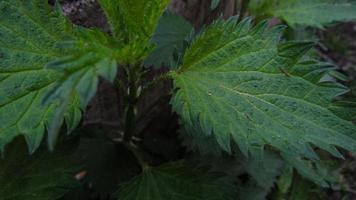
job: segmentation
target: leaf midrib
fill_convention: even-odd
[[[258,97],[258,96],[269,95],[274,95],[294,100],[295,101],[301,101],[314,107],[317,107],[322,110],[327,112],[335,117],[339,119],[338,117],[329,110],[328,109],[316,104],[307,101],[303,99],[300,99],[283,95],[275,94],[265,94],[253,95],[239,91],[230,88],[222,85],[218,84],[220,87],[233,91],[234,93],[238,93],[239,95],[243,95],[251,97],[268,104],[280,110],[285,113],[290,114],[295,117],[307,123],[308,124],[312,124],[315,128],[315,126],[322,129],[323,130],[327,130],[331,131],[331,133],[335,134],[339,134],[338,132],[330,128],[329,127],[325,128],[319,125],[315,122],[307,121],[300,116],[293,113],[289,113],[289,112],[265,100]],[[195,80],[194,78],[190,78],[191,83],[192,82],[196,81]],[[206,86],[205,85],[198,82],[201,86],[206,88]],[[277,124],[281,124],[287,128],[291,129],[290,128],[282,123]],[[255,109],[257,109],[264,113],[265,114],[263,111],[258,108]],[[184,95],[188,96],[188,93]],[[230,104],[230,106],[234,107],[234,106]],[[258,72],[261,73],[263,72]],[[190,84],[193,85],[195,84]],[[355,148],[356,148],[356,147],[352,147]]]
[[[300,116],[289,112],[259,97],[260,96],[264,96],[269,95],[273,96],[273,95],[277,96],[282,97],[296,101],[301,101],[314,107],[316,106],[317,107],[322,110],[327,112],[332,115],[334,116],[332,117],[339,118],[329,110],[317,104],[314,104],[310,102],[303,99],[296,98],[279,94],[262,94],[254,95],[247,93],[242,92],[235,89],[232,89],[221,84],[220,83],[220,87],[238,94],[239,95],[250,96],[248,97],[254,98],[270,105],[280,110],[285,113],[290,114],[295,117],[303,121],[307,124],[312,124],[317,127],[323,129],[328,130],[335,134],[338,134],[338,132],[328,127],[327,128],[323,127],[316,123],[312,121],[308,121],[304,119]],[[254,104],[250,102],[254,107],[264,113],[261,109],[257,108]],[[201,84],[202,87],[207,87],[203,84]],[[288,127],[283,124],[286,127],[290,129],[290,127]],[[273,118],[273,115],[269,117]],[[223,100],[223,99],[218,97],[218,98]],[[233,107],[234,106],[230,104],[230,106],[232,106]],[[193,81],[193,79],[190,80]],[[279,122],[278,119],[277,122]]]

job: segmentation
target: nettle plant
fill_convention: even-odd
[[[307,199],[310,188],[327,187],[342,190],[338,180],[339,176],[329,164],[342,157],[344,152],[356,152],[356,127],[352,121],[356,113],[355,103],[341,97],[350,90],[337,81],[343,78],[335,66],[318,60],[312,50],[315,42],[289,40],[284,34],[286,27],[291,32],[302,27],[321,27],[336,22],[356,19],[356,5],[354,1],[332,0],[262,0],[242,1],[240,16],[225,20],[221,18],[199,30],[194,30],[188,22],[166,10],[169,0],[98,0],[110,27],[110,33],[74,25],[61,13],[60,5],[50,6],[46,0],[0,0],[0,146],[3,158],[0,162],[0,200],[33,200],[76,199],[81,190],[104,187],[97,196],[102,198],[151,200],[186,199],[192,200],[263,199],[267,197],[274,199],[292,198]],[[91,166],[103,167],[104,175],[92,173],[77,157],[77,138],[84,139],[78,126],[89,102],[95,96],[100,79],[113,83],[125,100],[124,127],[113,137],[109,137],[110,143],[121,146],[121,151],[131,152],[128,156],[117,157],[121,172],[127,175],[128,182],[115,185],[113,190],[105,187],[112,174],[105,167],[113,163],[98,164],[95,160]],[[179,142],[187,147],[180,160],[163,163],[152,160],[140,143],[140,139],[135,130],[138,123],[137,106],[143,96],[158,84],[168,80],[173,82],[170,103],[174,112],[178,113],[180,121]],[[87,152],[96,153],[96,159],[109,156],[100,152],[105,144],[87,142]],[[152,67],[156,68],[167,67],[155,78],[148,80],[144,77]],[[284,25],[270,26],[265,18],[278,17]],[[215,9],[220,1],[213,0],[210,9]],[[95,180],[85,186],[86,176]],[[26,143],[17,140],[18,136],[25,138]],[[134,157],[134,167],[127,167]],[[248,13],[256,17],[246,17]],[[136,173],[129,173],[133,168]]]

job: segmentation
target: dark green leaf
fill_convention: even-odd
[[[276,154],[272,152],[265,150],[261,153],[261,156],[254,156],[247,158],[243,156],[239,157],[238,159],[241,163],[244,168],[247,172],[256,182],[259,187],[263,188],[268,191],[269,191],[273,188],[274,184],[277,180],[277,178],[281,173],[284,163],[280,157]]]
[[[162,66],[173,67],[172,63],[177,61],[174,58],[174,54],[182,54],[184,50],[184,42],[192,31],[193,28],[191,24],[181,17],[173,14],[167,11],[161,18],[158,24],[156,31],[153,36],[151,40],[156,46],[149,56],[145,61],[145,66],[154,66],[155,68],[159,68]]]
[[[231,199],[231,195],[233,191],[231,187],[231,183],[226,182],[221,178],[203,172],[196,169],[189,168],[181,163],[172,163],[172,164],[154,168],[146,168],[142,174],[130,182],[122,186],[118,194],[119,194],[118,199],[123,200],[134,200],[138,199],[143,200],[211,200],[224,200]]]
[[[109,141],[104,138],[96,137],[94,138],[82,138],[80,142],[76,156],[83,164],[83,170],[86,171],[86,176],[83,181],[88,185],[90,185],[93,193],[93,197],[103,199],[113,194],[117,189],[117,185],[129,180],[131,178],[140,172],[140,168],[134,157],[133,157],[129,151],[122,146]],[[105,133],[97,133],[101,135]]]
[[[211,3],[211,7],[210,5],[211,10],[213,10],[217,8],[220,2],[220,0],[212,0]]]
[[[20,142],[16,141],[6,149],[5,159],[0,160],[0,200],[56,200],[73,188],[79,186],[79,184],[74,177],[74,173],[79,169],[72,154],[75,146],[71,144],[70,145],[62,146],[53,153],[49,153],[46,148],[44,148],[38,151],[31,156],[28,154],[24,144]]]
[[[269,190],[266,189],[258,186],[258,185],[251,181],[243,184],[241,182],[238,188],[238,199],[245,200],[266,200],[266,196],[268,195]]]
[[[282,153],[282,156],[287,163],[291,166],[295,168],[298,173],[303,177],[314,182],[315,183],[323,187],[327,187],[331,185],[332,184],[337,182],[337,178],[338,172],[336,173],[331,170],[331,166],[327,165],[327,161],[321,161],[313,162],[300,158],[291,157],[290,155],[283,155]]]
[[[286,21],[290,25],[294,27],[299,25],[306,26],[311,26],[321,28],[334,22],[339,22],[356,20],[356,2],[353,0],[282,0],[284,1],[276,0],[250,0],[250,11],[254,14],[258,16],[265,15],[278,17]]]

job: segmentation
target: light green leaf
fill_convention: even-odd
[[[163,66],[174,67],[173,63],[178,61],[174,57],[175,54],[179,54],[178,57],[183,53],[184,49],[184,41],[188,38],[190,33],[191,33],[193,28],[191,24],[183,18],[174,14],[170,12],[166,12],[161,18],[158,24],[156,31],[150,41],[156,45],[154,49],[145,61],[145,65],[149,67],[150,66],[154,66],[155,68],[159,68]]]
[[[103,9],[107,17],[115,36],[119,39],[122,37],[129,40],[125,42],[131,42],[137,40],[143,39],[148,40],[155,30],[157,25],[158,21],[169,2],[169,0],[153,0],[149,1],[143,0],[98,0]]]
[[[213,135],[223,150],[231,152],[230,144],[233,140],[245,155],[248,155],[252,147],[269,145],[291,156],[298,156],[314,160],[319,159],[311,145],[321,148],[338,157],[342,157],[336,147],[340,147],[350,151],[356,152],[356,143],[355,139],[356,127],[352,123],[337,116],[328,108],[333,108],[332,99],[336,96],[349,91],[344,87],[335,83],[319,83],[320,78],[328,71],[329,66],[313,61],[299,61],[304,54],[311,48],[312,44],[307,42],[296,42],[280,43],[279,39],[283,28],[275,27],[269,30],[265,21],[252,28],[248,19],[238,24],[234,18],[227,22],[219,21],[207,28],[194,42],[186,52],[183,63],[179,70],[172,73],[176,92],[172,100],[173,109],[181,116],[183,123],[187,130],[195,126],[199,126],[200,134]]]
[[[107,17],[114,36],[117,40],[126,45],[127,58],[126,62],[130,63],[134,63],[143,58],[146,57],[150,49],[149,41],[155,30],[158,22],[169,2],[169,0],[152,0],[148,1],[144,0],[98,0]]]
[[[26,139],[30,152],[33,152],[39,145],[44,135],[46,125],[54,120],[54,111],[59,108],[57,104],[53,104],[46,106],[42,106],[42,99],[55,82],[61,78],[62,74],[51,70],[44,69],[46,63],[65,54],[64,50],[57,47],[58,43],[71,38],[73,28],[62,15],[57,11],[53,11],[48,5],[47,1],[41,0],[30,0],[26,1],[14,0],[0,0],[0,149],[3,150],[6,144],[19,135],[23,135]],[[71,127],[74,128],[79,120],[77,120],[80,113],[75,103],[70,103],[67,109],[77,114],[77,117],[72,118]],[[67,113],[63,110],[68,119],[70,119]],[[76,97],[70,97],[67,99],[73,99]]]
[[[145,200],[200,200],[226,200],[230,199],[233,192],[231,185],[221,178],[206,173],[197,169],[192,169],[185,166],[181,162],[154,168],[149,168],[144,170],[143,174],[142,174],[123,186],[119,191],[118,196],[119,200],[132,200],[136,199]]]
[[[53,149],[60,128],[62,123],[61,120],[65,114],[63,112],[67,107],[70,102],[70,97],[77,93],[80,97],[81,107],[84,111],[91,98],[95,95],[99,81],[99,77],[105,78],[107,80],[113,82],[116,77],[117,71],[117,60],[123,59],[122,50],[117,42],[104,33],[96,30],[80,29],[76,29],[75,38],[64,42],[60,44],[61,48],[65,49],[66,54],[62,57],[53,60],[46,65],[46,68],[58,71],[63,74],[46,95],[43,101],[46,104],[50,104],[54,102],[59,102],[62,109],[59,109],[55,114],[55,119],[52,124],[49,125],[49,145],[50,149]]]
[[[111,81],[116,77],[117,64],[116,60],[123,59],[123,51],[118,43],[102,32],[80,28],[74,28],[63,16],[59,10],[52,11],[47,2],[42,0],[22,1],[14,1],[2,0],[0,4],[2,13],[0,20],[0,65],[1,88],[0,109],[1,122],[0,127],[0,148],[2,148],[16,136],[21,134],[25,136],[31,152],[35,150],[43,139],[45,128],[48,129],[49,148],[53,150],[58,133],[64,120],[66,120],[69,133],[79,123],[81,116],[80,108],[84,110],[90,99],[94,96],[100,76]]]
[[[321,28],[334,22],[339,22],[356,20],[356,2],[353,0],[287,0],[279,1],[281,0],[251,0],[250,5],[250,11],[254,14],[258,16],[264,15],[278,17],[286,21],[290,25],[294,27],[299,25],[304,26],[311,26]]]
[[[116,77],[117,65],[116,59],[120,59],[121,53],[117,43],[105,34],[99,31],[83,29],[79,29],[75,40],[70,41],[66,41],[64,45],[66,50],[66,55],[47,63],[46,68],[55,70],[63,73],[61,80],[57,81],[53,89],[49,92],[49,96],[44,101],[52,102],[57,99],[64,102],[70,94],[75,90],[81,98],[81,102],[83,109],[88,104],[89,100],[93,97],[96,92],[97,85],[99,80],[99,75],[112,83]]]
[[[74,146],[73,144],[63,146],[55,151],[54,153],[50,153],[44,148],[29,156],[23,143],[16,141],[16,143],[8,146],[11,148],[6,148],[5,159],[0,159],[0,200],[54,200],[59,198],[73,188],[79,186],[79,182],[74,179],[74,173],[78,169],[74,158],[71,154]]]

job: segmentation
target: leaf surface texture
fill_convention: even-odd
[[[234,18],[226,22],[218,21],[209,27],[198,37],[187,51],[184,58],[183,64],[177,72],[172,73],[177,91],[172,100],[173,109],[180,114],[186,130],[191,130],[197,134],[213,135],[220,147],[229,152],[231,151],[231,140],[235,142],[246,157],[251,151],[252,147],[269,145],[290,156],[299,156],[314,160],[318,160],[318,155],[314,152],[312,145],[321,148],[338,157],[342,157],[336,147],[340,147],[350,151],[356,151],[356,145],[354,137],[356,127],[349,121],[345,120],[334,113],[331,108],[335,106],[332,102],[333,98],[348,91],[344,86],[334,83],[319,83],[320,78],[329,70],[330,66],[316,61],[302,61],[301,57],[311,48],[312,44],[305,42],[296,42],[280,43],[279,39],[283,28],[278,26],[268,30],[266,21],[252,28],[249,19],[237,24]]]
[[[148,1],[144,0],[98,0],[106,15],[115,39],[124,45],[126,58],[127,58],[124,62],[132,64],[137,62],[139,60],[143,60],[148,54],[152,48],[149,42],[155,30],[159,20],[170,0],[152,0]]]
[[[46,0],[31,0],[27,1],[15,0],[0,0],[0,150],[4,149],[5,145],[18,135],[22,135],[25,137],[31,153],[35,151],[41,142],[47,128],[49,132],[49,142],[52,149],[59,129],[65,119],[67,123],[68,131],[74,130],[81,118],[81,111],[95,93],[99,75],[111,80],[116,76],[116,63],[112,58],[117,58],[118,54],[110,49],[115,43],[108,47],[107,43],[108,37],[98,32],[74,27],[62,14],[59,8],[51,8]]]

